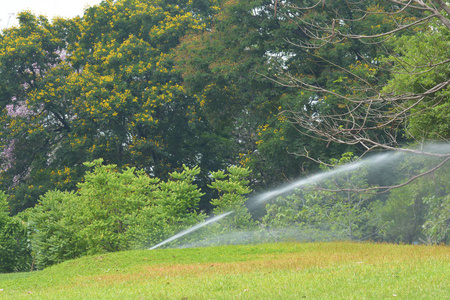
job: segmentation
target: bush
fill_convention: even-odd
[[[30,246],[27,240],[27,229],[25,223],[18,217],[13,217],[9,216],[7,197],[4,192],[0,191],[0,273],[23,271],[31,269],[31,255]]]
[[[423,226],[424,230],[423,231],[427,239],[428,243],[435,244],[442,244],[440,243],[449,244],[450,242],[450,194],[445,196],[441,197],[432,196],[427,198],[424,198],[424,202],[429,205],[429,210],[427,216],[427,220]]]
[[[130,168],[119,173],[115,165],[102,166],[102,160],[97,160],[86,165],[95,169],[91,172],[87,172],[83,182],[78,184],[78,190],[74,192],[51,191],[45,194],[40,200],[38,205],[30,211],[31,238],[33,250],[36,256],[36,266],[40,269],[65,260],[88,254],[102,253],[147,247],[171,235],[177,231],[200,221],[205,217],[197,213],[195,209],[202,195],[196,186],[192,183],[195,176],[201,171],[197,168],[191,169],[184,167],[183,171],[171,173],[172,179],[166,182],[161,182],[156,178],[151,178],[143,172]]]
[[[198,204],[202,195],[198,187],[193,183],[195,176],[200,173],[200,169],[197,167],[191,169],[183,166],[183,171],[170,173],[172,180],[164,182],[160,182],[154,191],[150,202],[142,208],[139,212],[129,219],[131,227],[128,233],[130,242],[132,240],[132,248],[144,248],[158,243],[172,236],[176,233],[192,226],[204,220],[206,215],[197,212]]]
[[[88,247],[87,242],[84,238],[80,230],[83,225],[76,216],[79,206],[79,198],[74,192],[48,191],[40,200],[37,206],[29,211],[29,221],[32,247],[35,258],[36,268],[41,269],[44,267],[59,263],[65,260],[75,258],[87,253]]]
[[[383,240],[388,242],[411,243],[423,242],[432,244],[449,243],[450,227],[450,199],[449,195],[450,187],[450,165],[447,163],[436,171],[418,178],[404,186],[391,191],[388,198],[385,203],[379,202],[376,205],[377,218],[378,226],[381,228],[380,233]],[[403,179],[404,182],[414,175],[423,173],[442,160],[438,158],[422,157],[412,157],[405,160],[404,164],[400,166],[399,170],[404,174],[408,174],[407,179]]]
[[[249,182],[246,178],[250,175],[250,170],[247,168],[232,166],[227,169],[227,173],[222,171],[212,172],[211,176],[214,180],[209,187],[218,190],[219,198],[211,200],[211,204],[216,206],[213,211],[216,216],[230,211],[234,211],[230,216],[220,222],[220,223],[224,228],[233,229],[246,229],[255,226],[255,223],[252,219],[252,217],[248,210],[244,205],[247,199],[244,195],[249,194],[252,190],[247,186]]]
[[[250,169],[236,166],[229,166],[226,171],[211,172],[211,177],[214,181],[208,186],[218,192],[218,198],[211,200],[211,204],[215,206],[213,212],[216,217],[232,212],[228,215],[207,226],[202,227],[188,235],[182,237],[171,243],[171,245],[193,245],[198,246],[241,243],[245,242],[244,240],[248,238],[248,242],[254,241],[259,234],[255,232],[256,236],[248,231],[254,229],[258,223],[254,220],[245,205],[248,197],[244,196],[252,191],[248,186],[249,181],[245,178],[250,175]]]
[[[357,192],[369,187],[367,180],[367,170],[361,167],[356,170],[339,173],[319,182],[312,183],[297,190],[294,194],[284,197],[278,197],[274,203],[266,205],[267,215],[262,218],[265,226],[277,228],[297,226],[302,230],[317,231],[321,237],[327,232],[331,235],[335,235],[338,239],[360,240],[372,235],[373,227],[369,224],[372,208],[371,202],[375,195],[371,192]],[[352,162],[354,158],[352,153],[346,153],[339,160],[335,159],[330,161],[336,167]],[[329,167],[321,166],[325,171],[329,171]]]

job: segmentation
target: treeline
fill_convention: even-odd
[[[145,247],[203,219],[207,214],[232,209],[218,200],[220,192],[236,193],[229,201],[238,203],[242,210],[242,224],[274,228],[300,225],[320,235],[333,231],[340,233],[339,238],[358,240],[368,239],[410,243],[414,242],[449,243],[450,201],[448,194],[448,149],[424,150],[425,141],[440,141],[447,145],[450,138],[449,107],[449,7],[444,3],[434,6],[393,1],[240,1],[208,0],[170,1],[109,0],[87,9],[82,17],[51,20],[25,12],[19,14],[19,26],[6,29],[0,34],[0,141],[1,145],[0,188],[3,192],[0,231],[5,271],[21,270],[23,265],[37,264],[38,268],[84,254]],[[269,202],[266,208],[251,215],[242,207],[250,190],[255,194],[295,180],[301,176],[339,165],[378,150],[397,150],[426,154],[382,171],[367,170],[351,178],[350,187],[339,179]],[[233,170],[246,173],[247,179],[234,186],[218,188],[217,179],[225,178]],[[26,253],[26,264],[11,262],[10,253]],[[84,163],[95,161],[95,170],[92,174]],[[103,183],[91,181],[96,176],[106,176]],[[101,240],[92,234],[104,230]]]
[[[86,173],[84,181],[78,184],[76,191],[49,191],[41,198],[37,205],[13,217],[9,217],[5,193],[1,193],[0,230],[0,272],[24,271],[43,268],[65,260],[91,254],[147,248],[167,238],[181,230],[194,225],[205,219],[206,214],[197,210],[202,192],[193,182],[201,170],[197,167],[191,169],[184,166],[182,171],[170,173],[170,180],[164,181],[147,175],[142,171],[137,171],[131,167],[119,172],[116,165],[102,165],[103,160],[100,159],[86,165],[94,169]],[[241,167],[229,167],[226,175],[221,171],[212,173],[213,182],[210,187],[218,192],[218,198],[212,200],[217,215],[231,209],[235,212],[227,221],[229,231],[233,228],[248,228],[253,222],[244,205],[242,195],[251,191],[246,187],[249,170]]]
[[[100,158],[119,167],[134,167],[156,177],[167,178],[169,172],[180,170],[183,164],[190,167],[199,166],[203,171],[197,178],[199,186],[206,187],[209,181],[207,170],[224,169],[231,164],[252,167],[254,188],[274,186],[286,180],[296,178],[303,170],[312,170],[318,167],[309,159],[291,154],[305,149],[324,159],[335,157],[354,147],[340,146],[300,135],[281,112],[287,108],[299,108],[297,91],[280,86],[267,77],[277,73],[277,61],[268,54],[277,50],[282,37],[274,36],[275,31],[282,30],[270,11],[263,10],[256,16],[251,8],[266,4],[257,2],[181,1],[128,1],[107,1],[86,10],[83,18],[48,20],[25,11],[19,15],[20,27],[6,29],[1,36],[0,59],[2,112],[0,120],[2,128],[0,139],[3,147],[1,180],[1,187],[9,196],[11,209],[14,214],[37,203],[39,196],[52,189],[74,190],[86,170],[82,163]],[[202,208],[211,209],[208,203],[212,195],[205,195],[201,202]]]
[[[448,167],[443,168],[431,176],[424,177],[407,186],[395,189],[384,202],[369,185],[369,165],[364,164],[357,168],[336,172],[324,166],[324,175],[283,196],[267,198],[265,203],[249,196],[252,191],[248,186],[251,172],[248,168],[231,166],[225,171],[211,172],[209,189],[215,191],[217,197],[211,200],[216,216],[232,212],[223,219],[170,242],[166,246],[194,245],[198,246],[240,243],[254,243],[280,241],[331,241],[338,240],[399,242],[414,243],[449,243],[449,199],[450,180]],[[41,197],[37,205],[14,216],[9,216],[7,197],[3,192],[0,197],[0,272],[25,271],[44,268],[66,260],[92,254],[138,249],[147,249],[205,220],[207,213],[198,210],[198,205],[203,192],[194,182],[200,171],[199,167],[191,168],[184,166],[182,171],[170,173],[170,179],[164,181],[132,168],[119,171],[116,165],[103,165],[103,159],[84,164],[93,170],[87,172],[75,191],[50,191]],[[417,163],[416,157],[402,157],[395,163],[401,166],[408,162],[408,170],[415,173],[431,164],[430,160]],[[332,161],[336,170],[351,163],[355,158],[352,153],[346,153],[341,159]]]

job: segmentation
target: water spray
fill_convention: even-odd
[[[190,233],[199,229],[209,224],[217,221],[221,219],[234,212],[235,211],[229,211],[231,212],[224,213],[220,215],[216,216],[196,225],[181,232],[165,240],[150,248],[148,249],[151,250],[155,249],[163,245],[179,238]]]
[[[342,173],[353,171],[357,169],[362,166],[367,166],[376,165],[382,162],[386,162],[395,157],[392,153],[383,153],[374,156],[370,158],[355,162],[350,163],[336,168],[332,170],[327,171],[316,174],[310,177],[300,179],[288,185],[283,186],[277,189],[263,193],[253,198],[249,206],[252,208],[279,196],[292,191],[303,186],[310,184],[316,183],[336,175]]]
[[[292,183],[264,193],[255,196],[247,202],[247,206],[250,210],[279,196],[310,184],[317,183],[336,175],[347,172],[356,170],[362,166],[374,168],[378,167],[382,164],[386,165],[386,164],[399,159],[407,153],[402,152],[400,153],[385,152],[362,160],[338,167],[332,170],[319,173],[307,178],[300,179]],[[230,211],[204,221],[175,235],[148,249],[152,250],[197,230],[211,223],[216,222],[234,212],[235,211]],[[424,148],[432,153],[438,153],[444,155],[448,155],[450,151],[450,144],[432,144],[427,146]]]
[[[264,193],[258,196],[251,204],[251,206],[255,206],[286,193],[305,185],[320,181],[337,174],[343,172],[347,172],[358,168],[364,163],[361,161],[355,162],[335,169],[335,170],[319,173],[307,178],[303,178],[283,187]]]
[[[351,163],[350,164],[339,167],[334,170],[320,173],[310,177],[301,179],[293,183],[277,189],[258,195],[255,200],[250,203],[249,207],[254,207],[259,205],[273,198],[300,187],[309,184],[320,181],[342,172],[346,172],[354,170],[360,167],[364,163],[368,163],[363,161]],[[181,237],[197,230],[209,224],[217,221],[225,217],[234,212],[235,211],[230,211],[209,219],[183,231],[157,244],[148,250],[152,250]],[[382,154],[384,155],[379,155],[375,161],[385,160],[387,154]]]

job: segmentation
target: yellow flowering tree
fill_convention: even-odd
[[[57,141],[61,138],[63,130],[68,130],[68,114],[63,100],[55,96],[61,94],[57,84],[49,81],[50,77],[55,77],[65,69],[57,67],[65,60],[65,42],[55,30],[53,26],[64,26],[64,21],[56,20],[52,26],[44,17],[37,17],[28,12],[23,12],[18,16],[20,25],[4,31],[0,38],[0,86],[1,108],[0,121],[2,128],[0,132],[0,140],[2,149],[1,156],[0,178],[4,189],[9,191],[10,195],[16,195],[21,189],[20,206],[32,206],[32,200],[43,186],[39,183],[41,178],[48,178],[46,167],[51,160],[50,154],[57,146]],[[45,97],[50,94],[59,101],[51,102]],[[27,181],[32,175],[36,178],[33,182]],[[13,201],[12,206],[17,203]]]
[[[99,5],[87,9],[83,17],[69,20],[59,19],[50,23],[46,18],[28,13],[21,14],[19,27],[5,30],[0,40],[1,99],[3,111],[0,118],[3,128],[1,139],[3,149],[1,177],[2,183],[16,199],[11,203],[18,209],[33,205],[41,194],[50,188],[73,189],[85,170],[81,162],[101,157],[108,163],[114,163],[120,166],[134,166],[156,176],[164,178],[169,172],[181,167],[183,163],[191,166],[204,164],[208,155],[208,147],[216,147],[206,141],[211,135],[205,134],[207,123],[196,112],[197,100],[186,93],[180,74],[174,67],[174,49],[185,34],[205,30],[216,1],[163,1],[120,0],[116,1],[104,1]]]

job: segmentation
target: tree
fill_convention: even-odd
[[[450,52],[447,44],[450,39],[450,29],[434,21],[429,23],[424,29],[411,36],[395,37],[389,41],[393,48],[393,54],[385,58],[385,62],[392,66],[393,77],[383,89],[383,93],[397,97],[412,97],[404,100],[401,106],[403,110],[408,109],[408,114],[404,114],[405,122],[405,134],[412,140],[420,142],[430,140],[447,140],[450,136],[450,125],[447,117],[450,112],[450,91],[448,87],[450,74],[448,69],[449,63],[448,59]],[[421,95],[418,99],[417,95]]]
[[[30,101],[30,94],[35,94],[42,78],[56,65],[60,63],[62,55],[60,50],[65,44],[55,33],[48,21],[42,17],[38,18],[27,12],[19,14],[20,27],[5,30],[2,35],[0,49],[1,97],[2,113],[0,119],[2,126],[0,137],[3,150],[1,169],[2,177],[2,183],[8,191],[18,188],[18,184],[31,175],[31,169],[36,178],[41,178],[43,172],[48,177],[43,165],[48,158],[46,154],[52,151],[52,140],[58,140],[62,123],[58,122],[58,118],[63,118],[56,106],[45,109],[44,103],[35,104]],[[26,207],[31,205],[26,197],[19,206]],[[12,201],[12,210],[16,212],[16,201]],[[38,179],[36,187],[40,186]]]
[[[316,1],[299,5],[293,2],[279,2],[277,8],[277,16],[281,22],[290,24],[293,28],[292,34],[283,36],[293,50],[292,57],[275,80],[281,85],[298,89],[304,92],[303,107],[282,112],[300,132],[326,141],[349,145],[359,145],[366,153],[378,149],[414,152],[420,152],[427,155],[441,157],[444,162],[450,159],[450,153],[427,152],[408,147],[407,140],[422,143],[427,139],[448,140],[448,121],[439,116],[439,112],[445,114],[448,104],[448,87],[450,83],[447,71],[441,72],[449,67],[447,42],[450,25],[448,17],[450,10],[445,1]],[[317,66],[328,73],[317,73]],[[433,43],[439,39],[443,42]],[[440,120],[443,124],[437,125]]]
[[[267,8],[272,1],[224,1],[221,8],[213,18],[211,28],[207,31],[187,35],[177,49],[176,66],[181,72],[186,90],[197,98],[200,105],[197,112],[217,130],[225,133],[236,156],[231,158],[230,164],[238,164],[252,169],[252,188],[267,188],[298,177],[302,170],[315,168],[308,159],[292,154],[305,147],[324,158],[336,156],[347,147],[327,147],[326,142],[317,141],[307,137],[300,137],[285,117],[280,112],[298,106],[296,92],[278,85],[269,79],[279,73],[277,54],[287,52],[285,43],[279,35],[291,29],[283,27],[274,15],[272,10]]]
[[[200,165],[206,170],[217,167],[223,163],[214,158],[228,155],[225,143],[196,112],[198,101],[186,93],[180,74],[174,67],[174,49],[185,34],[205,29],[215,1],[152,1],[123,0],[115,2],[105,1],[86,10],[83,17],[70,20],[57,19],[52,24],[43,17],[36,17],[29,13],[19,15],[20,27],[5,30],[2,36],[0,58],[3,113],[0,119],[3,127],[1,142],[3,146],[3,186],[10,192],[12,207],[15,212],[35,204],[39,196],[55,187],[70,190],[75,189],[85,170],[83,162],[102,157],[109,163],[115,163],[120,167],[133,166],[164,179],[170,171],[181,169],[183,164],[191,166]]]

